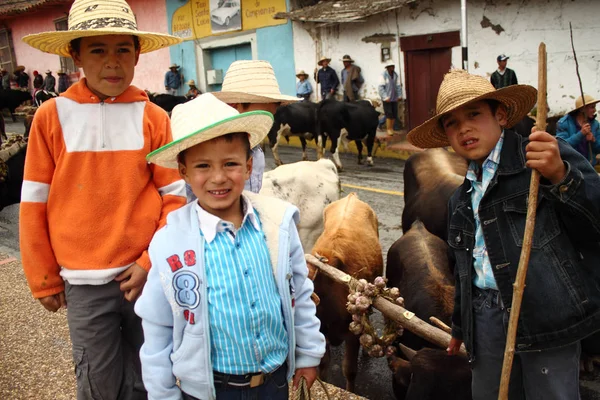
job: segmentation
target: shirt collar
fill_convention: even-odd
[[[499,164],[502,147],[504,140],[504,129],[495,147],[490,153],[482,165],[482,169],[488,169],[497,170]],[[480,166],[474,161],[470,161],[466,176],[467,179],[472,182],[477,182],[480,169]]]
[[[230,230],[236,231],[232,223],[224,220],[206,211],[197,202],[195,207],[197,212],[201,232],[207,242],[211,243],[219,232]],[[252,225],[257,231],[261,230],[257,215],[250,201],[246,196],[242,195],[242,199],[244,218],[243,216],[242,227],[248,219]]]

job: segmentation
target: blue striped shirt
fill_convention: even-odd
[[[474,285],[482,289],[492,289],[497,290],[497,285],[494,277],[485,242],[479,217],[478,210],[481,200],[490,183],[497,171],[504,138],[504,132],[503,132],[494,148],[484,162],[481,167],[474,161],[470,162],[467,172],[466,177],[471,183],[471,187],[470,191],[475,223],[475,245],[473,250],[474,268],[476,274],[473,281]],[[479,180],[478,175],[481,170],[481,179]]]
[[[258,214],[253,208],[249,200],[242,196],[244,208],[244,217],[240,228],[236,230],[232,222],[224,221],[197,206],[201,232],[205,239],[205,261],[211,345],[211,359],[213,369],[222,373],[241,375],[256,372],[272,372],[286,361],[288,350],[288,338],[284,323],[280,298],[272,268],[268,249]]]

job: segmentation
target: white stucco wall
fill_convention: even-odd
[[[573,108],[575,97],[579,96],[579,89],[569,36],[569,20],[574,23],[573,34],[584,91],[596,98],[600,98],[600,56],[597,39],[600,34],[600,24],[596,23],[600,11],[600,0],[497,0],[493,1],[475,0],[467,2],[468,24],[469,72],[488,77],[497,67],[496,58],[498,54],[504,53],[511,57],[507,65],[516,71],[519,82],[537,87],[537,69],[538,47],[541,41],[546,43],[548,55],[548,101],[551,115],[563,113]],[[315,89],[315,84],[312,73],[316,65],[317,56],[322,54],[332,58],[331,66],[339,73],[343,67],[341,59],[344,54],[349,54],[362,69],[365,82],[360,94],[368,98],[377,98],[377,83],[386,63],[380,63],[380,43],[363,43],[362,38],[375,34],[389,34],[409,36],[460,30],[460,0],[422,0],[414,10],[406,7],[381,15],[370,17],[366,22],[342,24],[321,29],[321,53],[317,55],[316,43],[307,31],[308,24],[294,22],[294,42],[296,70],[303,69],[311,75],[309,79]],[[404,61],[397,42],[392,43],[392,58],[404,81]],[[452,53],[452,63],[454,67],[461,68],[461,47],[454,47]],[[480,23],[485,15],[493,25],[499,25],[505,30],[498,35],[491,27],[483,28]]]

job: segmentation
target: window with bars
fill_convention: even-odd
[[[74,63],[73,59],[69,57],[64,57],[60,56],[60,61],[61,69],[68,74],[76,73],[78,70]],[[67,17],[54,20],[56,30],[59,31],[68,29],[68,22]]]
[[[4,68],[11,73],[14,69],[16,67],[15,62],[15,57],[12,37],[11,32],[7,29],[0,29],[0,68]]]

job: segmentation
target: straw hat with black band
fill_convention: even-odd
[[[78,38],[108,35],[134,35],[138,37],[140,42],[140,53],[146,53],[180,43],[181,39],[171,35],[139,31],[137,25],[134,13],[125,0],[75,0],[69,12],[68,23],[68,31],[53,31],[23,36],[23,41],[29,45],[44,52],[69,57],[70,42]]]
[[[585,106],[586,106],[599,103],[600,101],[595,99],[591,96],[584,93],[584,97],[580,96],[576,99],[575,104],[575,108],[567,113],[569,114],[580,110],[584,107],[584,103],[583,99],[585,99]]]
[[[507,121],[506,128],[512,127],[528,114],[536,102],[537,90],[530,85],[513,85],[496,90],[488,80],[482,76],[472,75],[463,70],[454,70],[445,75],[437,96],[436,115],[408,133],[407,138],[410,143],[421,148],[430,148],[451,146],[440,122],[441,117],[467,104],[484,100],[496,100],[507,108]]]
[[[277,80],[271,64],[267,61],[255,60],[240,60],[232,63],[227,71],[222,84],[222,88],[220,92],[212,92],[212,94],[220,100],[228,104],[249,103],[288,103],[300,101],[298,97],[281,94]]]
[[[331,58],[324,56],[322,57],[321,57],[317,63],[320,66],[322,66],[322,64],[324,61],[331,62]]]
[[[271,128],[273,121],[273,117],[271,113],[264,111],[255,111],[240,113],[232,107],[219,100],[211,93],[205,93],[188,102],[176,106],[172,111],[171,122],[173,141],[147,155],[147,161],[168,168],[178,168],[177,156],[182,151],[201,143],[230,133],[241,132],[247,132],[249,136],[250,147],[253,148],[262,142]]]

